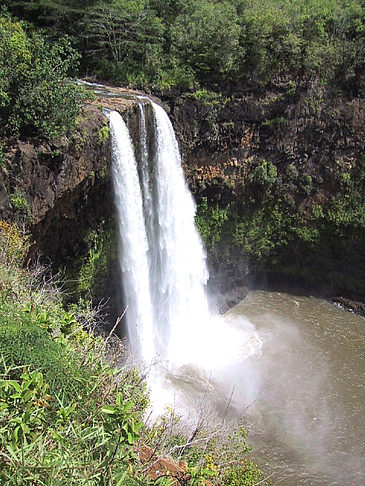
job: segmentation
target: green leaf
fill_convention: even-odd
[[[17,462],[18,462],[18,458],[14,450],[13,449],[10,445],[7,445],[6,447],[13,459]]]
[[[32,397],[33,396],[33,392],[29,390],[23,395],[23,400],[25,403],[29,401]]]
[[[125,470],[119,478],[118,483],[117,481],[116,486],[121,486],[127,478],[128,476],[128,470]]]
[[[130,401],[126,403],[123,408],[123,412],[126,413],[134,406],[134,403]]]
[[[101,410],[104,413],[110,415],[116,415],[117,411],[116,407],[112,406],[103,406]]]
[[[21,387],[20,385],[17,381],[13,380],[5,380],[0,382],[0,388],[6,387],[8,386],[12,386],[18,393],[21,389]]]

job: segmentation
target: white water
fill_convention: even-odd
[[[143,207],[136,162],[130,137],[126,126],[122,118],[117,112],[114,111],[108,114],[110,122],[112,145],[113,162],[112,166],[116,205],[119,217],[120,261],[124,286],[125,300],[128,306],[127,313],[128,332],[132,350],[148,359],[153,359],[151,344],[153,340],[152,329],[152,308],[150,296],[148,262],[147,256],[148,246],[144,222]]]
[[[155,155],[153,163],[155,168],[155,192],[154,211],[156,215],[151,254],[151,279],[153,283],[152,299],[154,307],[154,321],[158,328],[158,335],[160,339],[157,350],[159,354],[178,365],[197,360],[196,340],[191,346],[184,346],[188,340],[206,326],[210,318],[204,287],[208,277],[203,247],[194,223],[195,205],[184,179],[177,142],[169,118],[161,107],[153,103],[156,126],[156,139]]]
[[[174,380],[184,376],[204,391],[213,384],[223,390],[228,400],[233,388],[240,387],[241,395],[236,394],[243,407],[253,398],[257,387],[253,375],[252,363],[245,363],[247,358],[259,352],[262,343],[251,324],[246,321],[232,322],[210,314],[205,288],[208,277],[205,252],[194,221],[195,204],[185,181],[177,141],[169,118],[161,107],[151,101],[155,127],[153,135],[146,133],[145,103],[140,102],[140,152],[139,175],[131,141],[122,118],[115,111],[109,115],[112,132],[115,189],[121,239],[121,265],[125,298],[128,308],[126,316],[131,347],[141,361],[148,364],[152,360],[159,361],[150,377],[153,405],[160,410],[167,405],[178,402],[186,404],[173,385]],[[152,143],[148,143],[148,136],[153,136]]]

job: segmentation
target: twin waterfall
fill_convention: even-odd
[[[226,418],[244,417],[248,421],[255,424],[253,436],[261,463],[269,465],[279,483],[288,484],[364,484],[363,422],[359,405],[363,393],[361,352],[354,353],[355,346],[360,350],[364,335],[362,322],[352,322],[337,308],[317,299],[276,293],[254,292],[244,302],[222,316],[211,314],[205,290],[208,277],[204,248],[194,223],[195,205],[184,179],[178,147],[172,126],[165,111],[146,97],[140,97],[138,103],[134,147],[126,124],[116,111],[109,112],[113,161],[112,167],[120,236],[120,266],[122,274],[123,301],[127,309],[125,318],[131,350],[147,377],[152,418],[165,414],[168,405],[193,432],[204,419],[210,425],[215,422],[221,427]],[[347,465],[343,460],[343,450],[347,451]],[[351,366],[344,366],[344,356]]]
[[[141,363],[159,362],[163,367],[164,383],[167,373],[182,373],[185,381],[187,367],[206,382],[212,380],[233,388],[223,371],[240,363],[241,372],[245,369],[241,362],[261,347],[261,342],[252,329],[230,324],[220,317],[210,315],[205,288],[208,277],[205,252],[194,221],[195,205],[184,178],[177,141],[170,121],[164,109],[150,100],[140,99],[139,104],[139,119],[140,133],[138,162],[127,127],[120,114],[114,111],[108,113],[111,131],[113,162],[113,174],[120,235],[120,260],[124,293],[124,302],[128,306],[126,314],[128,333],[131,349]],[[153,113],[153,131],[149,122],[147,131],[147,106]],[[232,377],[238,373],[228,373]]]
[[[155,124],[155,130],[152,153],[148,152],[145,110],[145,104],[140,102],[140,164],[136,159],[128,130],[121,116],[116,111],[109,114],[112,135],[113,173],[118,214],[121,246],[120,256],[125,299],[128,308],[126,313],[129,337],[132,349],[142,360],[147,362],[158,356],[165,359],[181,362],[192,358],[187,349],[182,349],[183,334],[189,334],[189,329],[198,329],[210,320],[204,286],[208,277],[203,246],[194,223],[195,205],[184,178],[178,146],[170,120],[162,108],[151,101]]]

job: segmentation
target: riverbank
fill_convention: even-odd
[[[283,285],[278,287],[258,286],[249,287],[247,286],[235,287],[225,292],[218,292],[215,290],[208,292],[211,305],[213,310],[219,312],[220,314],[224,314],[247,297],[249,292],[259,290],[284,292],[293,295],[322,298],[344,310],[360,316],[365,317],[365,303],[338,296],[325,296],[320,292],[314,292],[307,289],[300,288],[287,285]]]

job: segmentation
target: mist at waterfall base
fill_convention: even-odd
[[[128,130],[121,116],[115,112],[109,113],[112,138],[114,184],[120,235],[120,260],[127,313],[128,334],[131,348],[142,364],[151,368],[147,376],[154,414],[163,413],[166,406],[171,406],[188,422],[195,419],[204,407],[208,407],[219,419],[236,420],[244,413],[247,428],[257,428],[280,460],[285,463],[282,485],[293,484],[292,480],[301,480],[300,484],[345,484],[343,478],[350,478],[351,470],[364,471],[358,450],[352,452],[353,463],[339,467],[341,449],[336,448],[336,439],[342,446],[344,439],[338,431],[346,428],[341,407],[328,402],[332,385],[328,379],[328,361],[295,321],[264,314],[265,325],[257,327],[243,313],[230,312],[223,316],[211,315],[205,289],[208,277],[203,246],[194,223],[195,205],[185,182],[177,143],[169,118],[161,107],[153,103],[154,133],[146,133],[146,101],[140,101],[140,153],[137,161]],[[280,449],[286,457],[280,459]],[[293,476],[290,467],[297,471]]]

